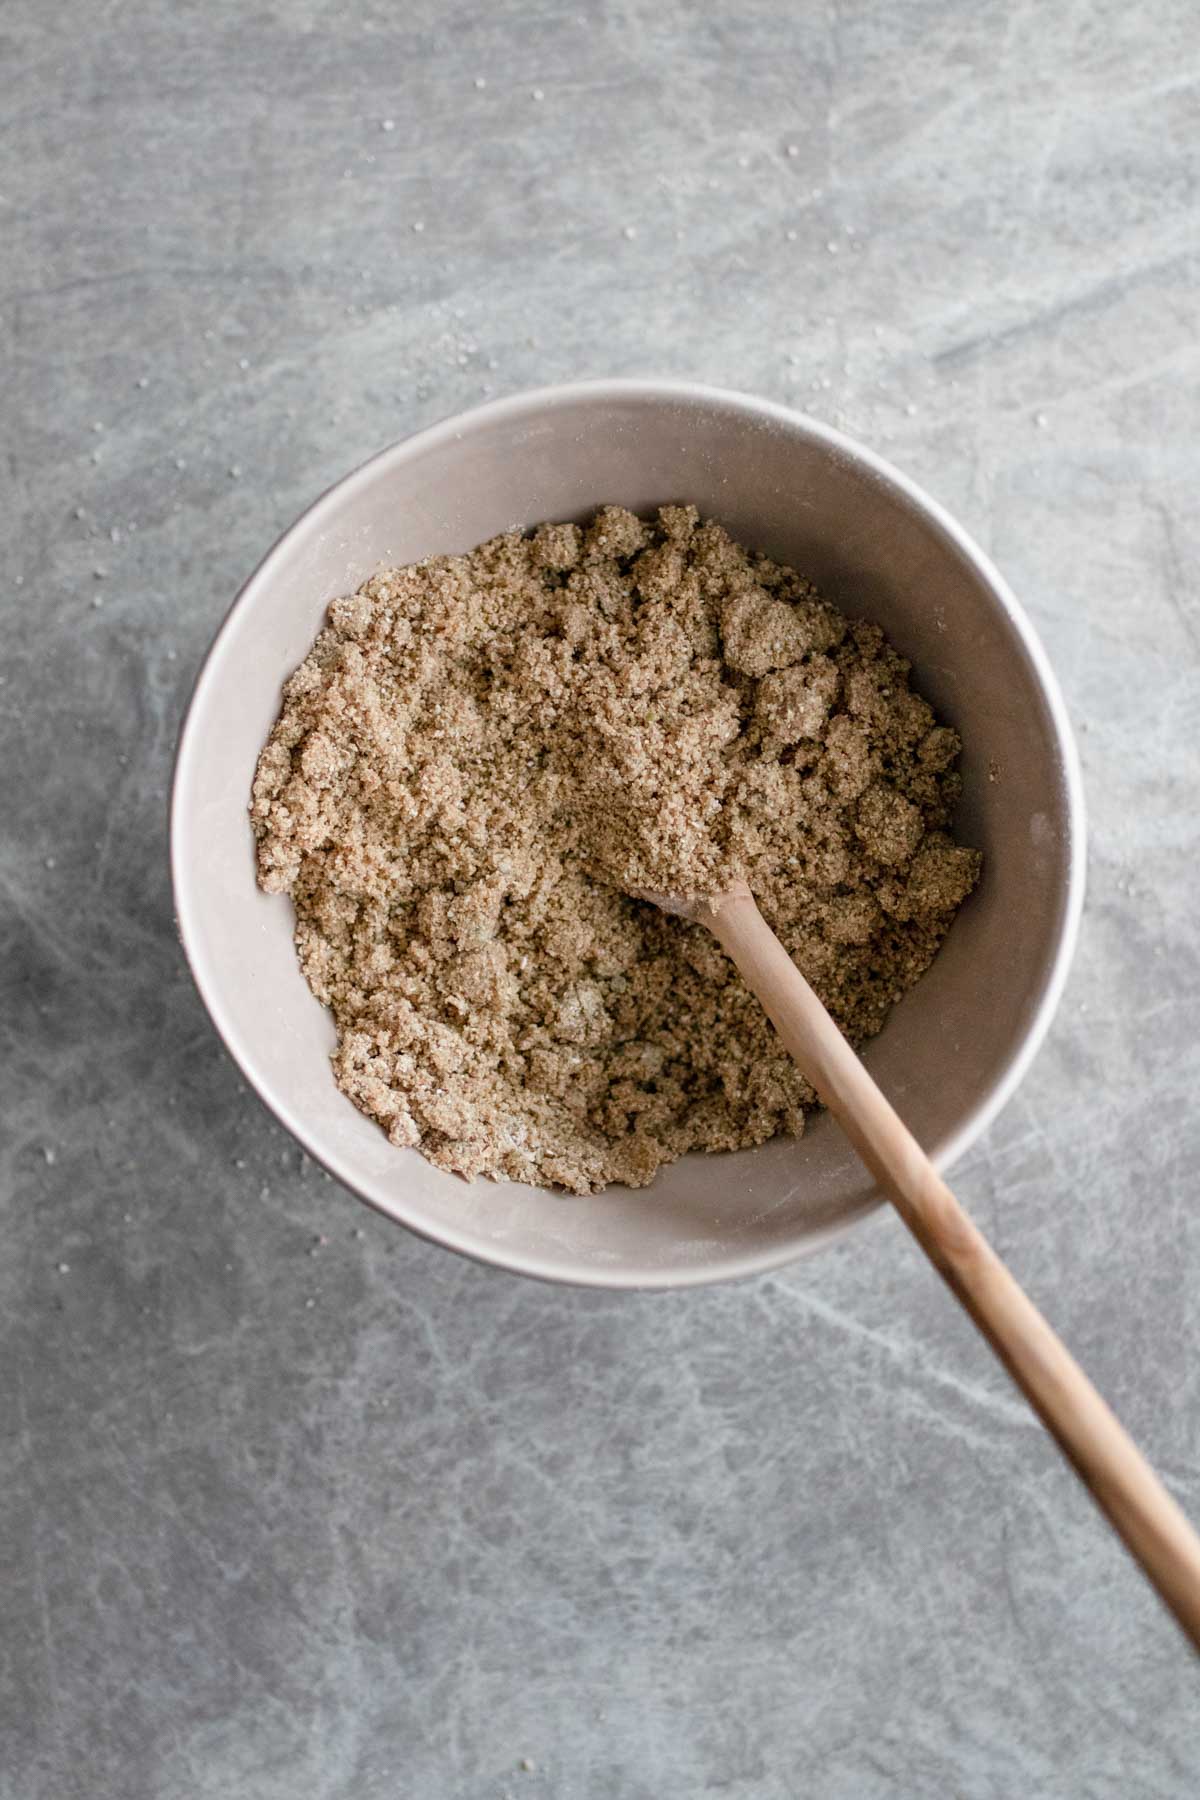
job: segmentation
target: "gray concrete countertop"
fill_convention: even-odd
[[[0,20],[4,641],[0,655],[2,1170],[0,1795],[6,1800],[627,1800],[1194,1795],[1200,1782],[1197,1670],[1173,1627],[893,1220],[881,1216],[835,1249],[763,1281],[666,1298],[558,1291],[471,1266],[389,1227],[307,1165],[240,1084],[193,992],[174,937],[165,859],[166,789],[176,728],[199,658],[241,579],[314,493],[377,447],[485,395],[582,374],[682,374],[793,402],[876,446],[934,491],[993,552],[1042,630],[1078,727],[1092,815],[1089,905],[1077,964],[1053,1034],[1021,1092],[956,1177],[959,1190],[1195,1515],[1200,1517],[1200,1147],[1196,874],[1200,769],[1200,368],[1196,346],[1200,56],[1189,6],[882,5],[436,4],[9,4]]]

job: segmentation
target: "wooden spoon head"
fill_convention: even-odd
[[[669,895],[650,890],[634,889],[630,891],[632,897],[655,905],[665,912],[697,923],[710,924],[712,917],[730,901],[752,897],[746,881],[738,880],[731,884],[725,893],[714,898]]]

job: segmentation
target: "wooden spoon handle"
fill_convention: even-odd
[[[716,936],[762,1004],[795,1061],[835,1117],[915,1238],[995,1351],[1195,1645],[1200,1649],[1200,1538],[1101,1396],[946,1186],[764,920],[748,891],[695,914]]]

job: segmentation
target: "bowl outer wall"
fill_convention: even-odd
[[[552,517],[582,516],[607,499],[643,509],[670,499],[693,499],[745,541],[801,568],[847,610],[876,618],[916,665],[916,685],[964,734],[962,837],[985,849],[985,876],[932,967],[868,1048],[867,1062],[941,1168],[964,1153],[1010,1096],[1042,1042],[1066,977],[1083,899],[1084,824],[1079,764],[1057,683],[1030,624],[992,564],[938,505],[880,458],[804,415],[747,396],[682,382],[585,382],[518,395],[446,421],[380,453],[326,492],[276,544],[236,598],[199,673],[180,738],[172,796],[172,864],[180,935],[202,998],[242,1073],[308,1153],[368,1202],[427,1238],[491,1264],[548,1279],[613,1288],[686,1286],[764,1271],[827,1242],[880,1203],[870,1181],[827,1117],[803,1137],[720,1158],[686,1157],[637,1194],[618,1188],[581,1200],[515,1184],[465,1183],[397,1150],[334,1089],[326,1060],[334,1030],[295,968],[289,901],[257,891],[245,808],[255,757],[278,710],[280,683],[305,654],[328,602],[385,562],[468,548],[495,531]]]

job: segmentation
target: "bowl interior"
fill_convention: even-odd
[[[1055,687],[1024,618],[964,535],[896,473],[813,422],[740,396],[660,384],[601,384],[538,393],[483,408],[385,452],[326,494],[269,554],[236,603],[201,674],[181,742],[173,805],[173,853],[179,926],[200,990],[228,1047],[273,1111],[333,1173],[395,1219],[458,1250],[524,1272],[603,1285],[676,1285],[768,1268],[814,1245],[876,1203],[871,1181],[829,1120],[821,1117],[803,1138],[723,1157],[691,1156],[662,1172],[651,1189],[575,1198],[516,1184],[466,1183],[396,1149],[335,1088],[328,1062],[333,1024],[308,991],[293,954],[291,902],[257,891],[246,807],[255,759],[278,710],[281,683],[306,653],[327,603],[380,566],[468,548],[504,528],[585,515],[605,501],[644,511],[671,500],[691,500],[745,542],[811,575],[844,610],[874,618],[915,666],[915,685],[964,737],[961,837],[984,850],[984,876],[933,965],[867,1050],[868,1065],[922,1142],[943,1164],[966,1147],[1011,1090],[1046,1026],[1064,972],[1079,903],[1079,805],[1073,754]]]

